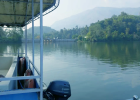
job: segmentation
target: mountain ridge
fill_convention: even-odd
[[[109,18],[110,18],[114,15],[118,15],[122,12],[125,12],[131,15],[139,15],[140,13],[140,7],[136,8],[127,7],[123,8],[122,6],[122,8],[106,7],[95,7],[94,9],[90,9],[85,11],[72,16],[66,18],[61,20],[57,21],[53,24],[51,26],[53,29],[58,30],[65,28],[69,29],[73,28],[78,25],[79,27],[83,27],[87,25],[89,26],[92,23],[94,23],[98,21],[99,20],[103,20]]]
[[[47,26],[43,26],[43,35],[45,33],[46,34],[52,32],[53,31],[57,31],[53,29],[52,28]],[[40,27],[38,26],[34,26],[34,34],[39,34],[40,32]],[[31,34],[32,32],[32,27],[28,29],[27,30],[27,34]]]

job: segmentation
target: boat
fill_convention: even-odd
[[[1,56],[0,59],[0,100],[43,100],[43,98],[47,99],[48,100],[67,100],[71,95],[71,90],[69,82],[60,80],[55,80],[49,83],[48,88],[43,82],[43,16],[48,14],[53,11],[59,6],[60,0],[0,0],[0,27],[12,28],[13,27],[24,27],[25,29],[25,52],[21,53],[18,50],[17,56]],[[39,72],[34,63],[34,21],[38,19],[40,18],[40,70]],[[32,60],[28,58],[27,51],[27,25],[29,24],[32,23]]]
[[[140,100],[140,98],[136,95],[134,95],[133,98],[129,99],[126,100]]]

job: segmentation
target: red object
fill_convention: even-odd
[[[20,58],[19,71],[19,76],[24,76],[24,75],[26,68],[26,61],[25,57],[21,58]]]
[[[24,88],[34,88],[34,80],[32,79],[27,79],[24,81],[25,85],[24,83]],[[32,74],[31,75],[31,70],[29,69],[27,69],[25,73],[25,76],[31,76]]]
[[[25,76],[31,76],[31,70],[29,69],[27,69],[25,73]],[[26,79],[25,82],[29,80],[27,79]]]
[[[25,82],[24,88],[34,88],[34,80],[32,79],[30,79],[26,81]]]
[[[29,69],[27,69],[25,73],[25,76],[30,76],[31,74],[31,70]]]

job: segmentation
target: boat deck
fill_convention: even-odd
[[[9,70],[0,70],[0,75],[6,76],[6,75],[8,71]]]
[[[13,57],[6,57],[0,56],[0,75],[6,76],[11,66],[13,61]]]

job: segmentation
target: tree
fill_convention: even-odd
[[[127,36],[129,34],[129,30],[131,29],[127,28],[126,29],[125,31],[126,33]]]
[[[78,37],[78,40],[82,41],[82,36],[80,34]]]

